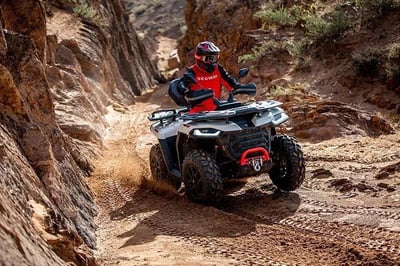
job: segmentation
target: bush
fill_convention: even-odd
[[[261,19],[265,23],[264,26],[269,24],[273,25],[286,26],[294,26],[299,20],[304,18],[311,14],[311,10],[308,10],[301,6],[295,5],[288,9],[283,6],[276,8],[272,8],[266,5],[263,5],[260,10],[255,13],[254,16]]]
[[[356,71],[363,76],[367,76],[372,77],[377,75],[379,71],[379,53],[376,51],[371,50],[367,50],[365,51],[357,52],[352,55],[352,63]]]
[[[261,59],[268,54],[270,54],[274,51],[276,51],[282,49],[279,45],[281,44],[273,40],[271,40],[267,42],[264,42],[259,46],[252,48],[252,53],[248,54],[245,54],[238,57],[238,61],[239,63],[243,63],[254,60],[259,60]]]
[[[394,66],[400,68],[400,43],[395,43],[390,49],[388,55],[388,61]]]
[[[292,15],[290,13],[287,9],[281,6],[281,7],[275,10],[271,10],[263,8],[259,11],[255,13],[255,16],[261,19],[267,24],[273,24],[283,26],[288,26],[294,24],[296,20],[296,18]]]
[[[395,43],[390,49],[388,53],[388,61],[385,69],[388,77],[388,79],[394,80],[396,83],[400,83],[399,81],[400,79],[400,43]]]
[[[306,34],[312,38],[317,40],[321,40],[325,39],[332,40],[337,38],[343,34],[343,32],[348,28],[348,23],[344,16],[345,15],[341,12],[336,11],[331,14],[331,19],[327,20],[316,16],[310,16],[306,18],[306,25],[305,23],[306,30]]]
[[[75,3],[75,7],[73,8],[73,12],[80,16],[81,18],[86,19],[92,21],[96,21],[98,18],[98,14],[96,9],[89,3],[84,0],[72,0],[73,3]]]
[[[371,12],[378,14],[379,16],[383,16],[389,9],[395,8],[399,8],[400,6],[400,1],[398,0],[355,0],[356,5],[361,11],[362,15]]]
[[[317,40],[328,39],[334,39],[340,36],[347,28],[349,26],[347,21],[343,12],[335,11],[328,15],[326,19],[319,17],[315,14],[315,7],[306,8],[298,5],[295,5],[288,9],[282,6],[277,9],[269,9],[264,5],[259,11],[255,13],[255,16],[262,19],[266,25],[294,26],[300,21],[305,21],[305,26],[306,34],[310,37]]]
[[[297,70],[310,70],[310,63],[306,59],[309,47],[318,42],[327,42],[324,44],[328,44],[341,36],[347,29],[350,25],[341,5],[336,5],[334,11],[327,12],[325,4],[316,1],[308,5],[304,4],[295,4],[289,8],[285,8],[281,1],[279,6],[271,4],[275,1],[267,1],[255,15],[263,21],[265,27],[268,25],[276,25],[286,27],[296,27],[296,33],[304,32],[303,38],[294,40],[293,36],[289,34],[282,34],[278,37],[285,42],[281,44],[275,41],[273,46],[270,41],[268,45],[264,44],[254,49],[252,53],[243,55],[239,58],[239,62],[244,62],[252,60],[259,60],[266,54],[278,51],[285,51],[297,59],[298,63]],[[326,13],[322,18],[318,15],[322,13]],[[322,46],[324,49],[326,46]]]
[[[282,96],[289,95],[298,95],[305,94],[306,92],[306,86],[303,84],[298,83],[294,85],[289,84],[286,86],[278,86],[280,85],[275,86],[269,90],[270,91],[266,93],[266,97],[276,99]],[[298,99],[299,101],[301,100],[299,99]]]
[[[285,46],[287,50],[289,53],[290,54],[296,58],[300,59],[304,59],[305,55],[307,54],[309,43],[309,42],[306,38],[296,42],[292,42],[288,41]]]

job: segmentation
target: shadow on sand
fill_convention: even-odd
[[[241,193],[227,195],[225,203],[219,208],[189,202],[184,196],[176,195],[159,196],[146,189],[138,189],[129,201],[121,208],[109,213],[112,220],[120,220],[124,219],[131,220],[134,227],[130,230],[123,233],[119,237],[128,239],[121,248],[132,245],[138,245],[154,241],[157,236],[164,235],[185,238],[210,238],[217,237],[232,238],[249,234],[255,230],[257,224],[272,224],[292,215],[298,208],[301,202],[297,193],[279,193],[273,192],[273,187],[266,186],[258,189],[251,188],[247,189],[240,188]]]

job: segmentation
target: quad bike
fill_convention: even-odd
[[[244,103],[233,100],[233,95],[240,94],[254,95],[256,88],[254,82],[233,90],[228,101],[215,101],[218,108],[214,111],[203,112],[192,114],[188,113],[188,107],[155,111],[147,118],[154,122],[149,129],[157,137],[158,143],[152,146],[150,152],[150,168],[153,179],[167,183],[178,191],[183,181],[186,196],[192,201],[206,204],[217,205],[224,199],[224,180],[256,176],[267,172],[272,182],[279,190],[292,191],[298,188],[303,182],[305,175],[305,166],[303,154],[300,146],[293,137],[283,134],[277,134],[276,127],[289,119],[281,107],[282,103],[273,100]],[[182,83],[177,79],[171,82],[169,88],[169,94],[177,103],[183,105],[187,103],[177,89]],[[205,89],[202,94],[192,95],[193,99],[185,98],[189,100],[213,97],[213,93]],[[249,69],[240,69],[239,78],[247,75]]]

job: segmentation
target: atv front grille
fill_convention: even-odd
[[[265,130],[258,128],[248,128],[250,129],[245,129],[239,132],[231,133],[224,135],[222,139],[225,152],[228,156],[235,160],[239,160],[243,152],[249,149],[257,147],[263,147],[269,151],[269,147],[268,134]]]

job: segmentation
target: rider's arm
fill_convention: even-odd
[[[221,75],[223,85],[229,90],[232,90],[236,88],[241,85],[238,81],[234,78],[219,64],[218,65],[219,71]]]
[[[189,87],[193,84],[193,80],[187,79],[184,74],[182,78],[183,84],[186,88],[191,88]],[[194,71],[190,68],[189,67],[186,71],[187,73],[191,73],[193,76],[194,78],[195,74]]]

